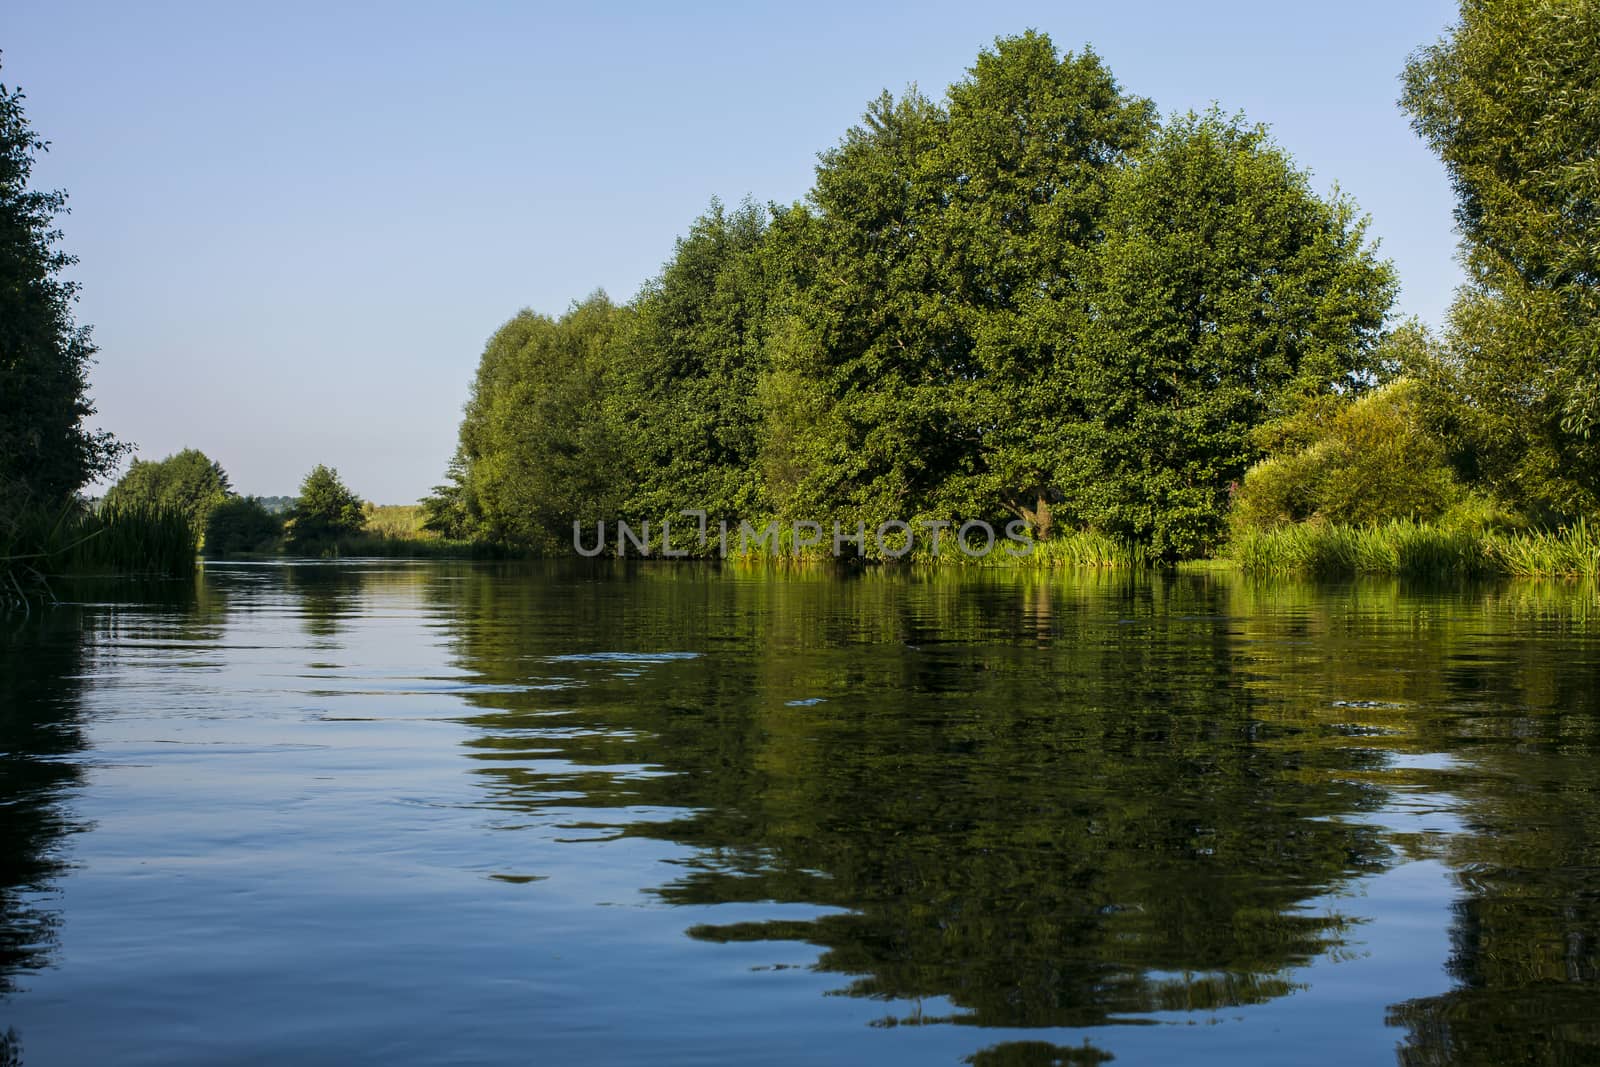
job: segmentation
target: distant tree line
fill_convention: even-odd
[[[317,553],[338,547],[341,541],[361,533],[366,524],[368,507],[342,480],[336,471],[320,463],[307,474],[296,498],[264,498],[235,494],[222,467],[197,449],[185,449],[160,461],[135,461],[103,499],[102,508],[170,507],[183,511],[197,539],[208,555],[219,556],[275,552],[286,548]]]
[[[1213,553],[1243,511],[1260,523],[1446,515],[1455,507],[1552,523],[1596,510],[1597,480],[1595,157],[1595,2],[1544,6],[1469,1],[1452,36],[1412,58],[1402,101],[1452,172],[1471,277],[1442,340],[1391,318],[1397,283],[1348,199],[1322,196],[1263,128],[1215,110],[1160,119],[1152,102],[1125,91],[1093,52],[1061,54],[1043,33],[999,39],[938,102],[915,92],[879,98],[818,164],[813,191],[801,204],[712,208],[692,225],[659,276],[626,305],[596,293],[556,319],[524,310],[491,336],[479,365],[446,481],[426,502],[430,526],[453,536],[566,551],[574,520],[662,521],[701,508],[712,522],[804,517],[872,528],[889,519],[1023,519],[1037,538],[1088,528],[1147,546],[1157,559]],[[1523,80],[1511,102],[1500,83],[1511,69]]]

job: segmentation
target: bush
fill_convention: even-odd
[[[217,505],[211,510],[205,529],[204,545],[207,555],[218,556],[272,551],[282,536],[282,522],[257,497],[232,497]]]
[[[1268,429],[1291,443],[1306,442],[1295,450],[1268,457],[1249,470],[1235,495],[1229,521],[1236,535],[1249,530],[1262,531],[1309,520],[1348,525],[1365,525],[1401,519],[1435,520],[1463,503],[1468,495],[1448,463],[1444,442],[1423,428],[1419,407],[1419,385],[1409,378],[1401,378],[1333,411],[1322,405],[1311,420],[1303,413],[1283,421],[1291,425]]]

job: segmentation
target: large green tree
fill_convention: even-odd
[[[88,429],[84,421],[95,412],[88,394],[88,372],[95,350],[87,327],[77,325],[71,312],[78,286],[62,276],[75,259],[60,250],[57,218],[67,210],[65,193],[32,189],[29,184],[34,161],[48,146],[31,128],[25,116],[23,93],[0,83],[0,505],[32,500],[50,507],[65,500],[92,479],[113,469],[124,451],[109,434]]]
[[[1461,437],[1467,470],[1538,517],[1559,518],[1600,510],[1600,139],[1600,0],[1464,0],[1459,21],[1444,39],[1415,53],[1405,71],[1402,101],[1417,130],[1443,160],[1458,198],[1456,213],[1469,279],[1451,313],[1448,358],[1434,368],[1432,379],[1451,401],[1450,430]]]
[[[1106,233],[1087,292],[1087,315],[1070,378],[1083,417],[1063,425],[1061,483],[1077,521],[1144,542],[1165,558],[1196,556],[1221,540],[1230,487],[1260,455],[1251,430],[1312,396],[1364,387],[1376,373],[1376,349],[1395,290],[1391,268],[1377,260],[1350,202],[1318,198],[1303,172],[1256,127],[1214,112],[1173,118],[1133,165],[1117,171],[1105,220]]]
[[[897,100],[884,93],[837,147],[823,155],[810,203],[779,212],[772,231],[790,297],[780,302],[770,369],[761,389],[770,423],[766,467],[782,480],[774,493],[789,512],[810,518],[831,515],[873,523],[925,509],[955,464],[961,443],[953,428],[951,397],[945,386],[966,359],[971,346],[950,315],[924,228],[936,194],[930,187],[929,158],[941,138],[946,115],[935,104],[913,91]]]
[[[571,542],[571,521],[610,518],[621,505],[626,478],[617,437],[605,416],[609,369],[617,336],[628,314],[600,293],[575,305],[559,321],[524,310],[497,330],[485,348],[463,420],[457,456],[451,468],[452,482],[429,509],[449,527],[484,539],[558,550]]]
[[[765,254],[766,211],[749,201],[730,211],[714,200],[709,211],[693,224],[659,277],[643,289],[611,359],[610,414],[625,437],[629,466],[625,510],[632,519],[672,519],[682,509],[705,509],[711,521],[750,517],[768,508],[759,473],[760,428],[757,385],[764,364],[769,302],[773,289]]]
[[[1098,240],[1111,174],[1148,135],[1153,120],[1149,102],[1125,95],[1093,52],[1061,55],[1047,36],[1032,32],[995,41],[939,106],[913,90],[898,100],[886,94],[870,107],[863,122],[822,158],[809,207],[796,208],[774,226],[795,280],[794,323],[782,332],[773,363],[773,410],[821,416],[812,433],[785,435],[800,442],[788,458],[802,501],[869,521],[912,515],[1019,515],[1047,533],[1057,460],[1055,427],[1072,400],[1061,377],[1064,350],[1073,343],[1061,307],[1079,305],[1086,265]]]
[[[961,404],[961,425],[972,443],[946,493],[949,504],[966,514],[992,514],[997,506],[1029,522],[1037,536],[1048,537],[1061,490],[1057,473],[1063,459],[1060,426],[1076,412],[1077,399],[1070,376],[1071,354],[1083,329],[1084,291],[1101,238],[1114,175],[1154,132],[1155,116],[1151,102],[1124,94],[1110,72],[1092,51],[1060,56],[1047,36],[1030,33],[996,42],[948,93],[948,122],[936,165],[945,189],[940,216],[944,286],[958,298],[957,308],[971,345],[970,367],[952,384]]]
[[[1061,54],[1044,34],[998,39],[939,103],[915,91],[879,97],[837,146],[822,154],[808,200],[764,215],[752,206],[713,210],[695,223],[660,276],[625,310],[591,301],[556,321],[526,312],[506,325],[483,353],[449,486],[431,503],[435,526],[523,544],[567,545],[573,519],[663,519],[691,507],[731,520],[783,516],[873,526],[890,519],[1023,518],[1041,538],[1063,520],[1140,539],[1170,558],[1202,552],[1220,536],[1229,486],[1259,456],[1251,430],[1310,396],[1361,389],[1375,377],[1375,344],[1393,293],[1388,268],[1374,259],[1351,205],[1316,197],[1302,173],[1254,127],[1216,115],[1182,118],[1159,130],[1151,103],[1125,93],[1093,52]]]

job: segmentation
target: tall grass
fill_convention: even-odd
[[[1249,531],[1238,534],[1228,547],[1227,556],[1247,573],[1294,574],[1331,577],[1364,574],[1431,578],[1492,576],[1561,577],[1600,574],[1600,544],[1588,524],[1582,521],[1555,531],[1503,532],[1398,519],[1384,524],[1360,527],[1301,523],[1267,531]]]
[[[189,516],[182,508],[155,506],[108,507],[95,512],[75,503],[55,510],[25,504],[0,517],[0,605],[25,606],[31,601],[51,598],[50,579],[68,575],[135,575],[157,577],[182,577],[192,573],[196,557],[196,538]]]
[[[197,536],[188,512],[180,507],[147,505],[139,506],[108,507],[81,515],[73,530],[70,550],[57,561],[64,574],[126,574],[178,578],[192,574],[197,554]]]
[[[423,529],[424,513],[420,505],[379,505],[367,504],[365,511],[366,518],[362,533],[376,537],[397,540],[432,540],[440,537],[437,533]]]
[[[1600,538],[1586,520],[1580,519],[1571,525],[1554,531],[1536,531],[1503,535],[1489,535],[1489,549],[1504,573],[1516,576],[1551,577],[1600,576]]]
[[[1058,534],[1049,540],[1035,543],[1027,554],[1019,556],[1013,554],[1003,540],[987,558],[975,562],[985,565],[1051,569],[1142,569],[1153,564],[1146,546],[1091,530],[1069,530]]]

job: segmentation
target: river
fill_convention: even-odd
[[[205,564],[194,584],[63,589],[70,604],[0,623],[0,1026],[19,1064],[873,1064],[1404,1063],[1596,1062],[1600,1046],[1600,596],[1593,586],[1510,583],[1441,589],[1386,582],[1322,585],[1217,574],[1026,573],[968,570],[781,571],[664,563],[548,564],[346,562]]]

